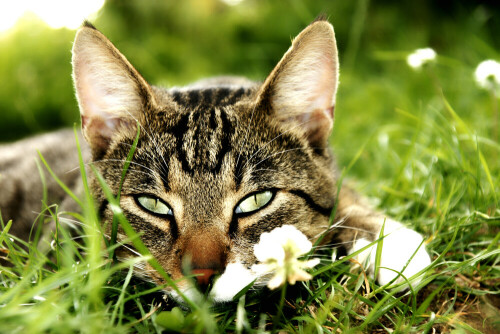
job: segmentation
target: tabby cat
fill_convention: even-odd
[[[250,269],[256,260],[252,250],[262,234],[282,225],[293,225],[313,241],[326,232],[325,242],[341,245],[350,253],[378,239],[381,227],[385,225],[381,266],[400,271],[407,277],[414,276],[431,262],[419,234],[368,208],[354,192],[345,186],[337,193],[338,174],[328,144],[332,129],[338,78],[338,57],[333,28],[326,20],[317,20],[304,29],[293,41],[291,47],[264,82],[258,83],[243,78],[222,77],[203,80],[185,87],[165,89],[150,85],[104,35],[87,22],[77,33],[73,49],[73,75],[81,116],[83,136],[89,145],[83,148],[84,157],[92,163],[117,195],[125,161],[140,127],[136,150],[121,191],[121,208],[134,229],[142,234],[141,239],[168,274],[175,280],[183,279],[187,271],[198,275],[194,284],[186,278],[178,283],[180,290],[189,297],[206,288],[215,301],[227,301],[256,278],[255,286],[265,285],[267,277],[260,277]],[[72,131],[62,131],[33,138],[0,147],[0,207],[4,219],[14,219],[13,233],[25,236],[39,208],[43,190],[35,162],[37,148],[62,180],[77,193],[81,187],[77,155]],[[114,215],[98,182],[94,178],[91,185],[102,219],[109,227]],[[75,204],[48,175],[47,186],[50,201],[62,203],[61,209],[76,210]],[[159,284],[165,280],[147,264],[136,271]],[[394,271],[381,269],[377,278],[382,285],[398,276]],[[119,254],[122,259],[134,254],[125,247]],[[333,225],[329,229],[329,217],[334,207],[336,215]],[[359,258],[373,257],[375,252],[364,252]],[[118,239],[122,240],[127,236],[119,229]],[[373,273],[373,258],[367,269]],[[173,297],[180,299],[178,294],[167,289]]]

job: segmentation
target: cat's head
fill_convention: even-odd
[[[152,254],[171,277],[177,281],[180,289],[189,296],[195,294],[190,280],[182,278],[188,273],[198,275],[195,280],[203,290],[214,277],[211,294],[217,302],[229,300],[242,288],[256,277],[258,286],[266,283],[266,277],[257,277],[250,269],[256,261],[253,250],[262,233],[286,224],[295,226],[313,241],[327,228],[330,212],[334,205],[336,189],[333,162],[328,147],[328,140],[333,124],[333,115],[338,79],[338,60],[333,28],[327,21],[315,21],[300,33],[282,59],[262,84],[235,78],[208,79],[187,87],[167,89],[151,86],[104,35],[88,23],[78,31],[73,49],[73,74],[81,113],[83,133],[92,150],[94,165],[117,196],[119,190],[123,167],[140,126],[140,135],[132,161],[124,180],[120,199],[123,212]],[[98,183],[94,180],[93,191],[103,219],[109,230],[112,219],[111,209]],[[161,276],[147,264],[140,271],[159,284],[165,283]],[[127,238],[120,228],[119,239]]]

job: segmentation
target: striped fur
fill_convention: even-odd
[[[344,186],[338,195],[337,175],[333,156],[328,146],[328,140],[333,124],[333,113],[338,82],[338,60],[333,28],[327,21],[318,20],[307,27],[293,42],[291,47],[263,84],[236,77],[225,77],[206,79],[185,87],[166,89],[149,85],[107,38],[88,23],[78,31],[73,48],[73,62],[75,86],[82,117],[82,132],[89,145],[84,151],[115,194],[119,191],[124,163],[132,145],[139,125],[140,135],[135,153],[121,189],[121,207],[132,226],[142,235],[141,239],[166,271],[186,294],[194,294],[189,280],[183,280],[187,262],[193,272],[222,274],[220,282],[234,281],[239,284],[229,290],[216,284],[212,292],[215,300],[226,301],[248,283],[243,279],[227,278],[225,269],[230,267],[232,272],[248,272],[256,261],[252,249],[263,233],[285,224],[295,226],[313,241],[326,234],[325,242],[340,242],[349,252],[356,240],[376,240],[385,218],[366,207],[355,193]],[[272,191],[272,199],[260,209],[248,214],[238,214],[236,208],[247,197],[262,191]],[[92,179],[92,190],[100,209],[100,216],[109,230],[114,215],[97,181]],[[171,214],[159,214],[144,208],[140,200],[144,195],[170,207]],[[160,284],[165,283],[159,274],[146,265],[137,272]],[[11,195],[0,194],[0,205],[4,213],[6,204],[25,196],[13,190]],[[54,156],[48,163],[60,165],[67,159],[77,159],[64,153],[75,149],[70,145],[62,154]],[[70,143],[71,132],[53,134],[59,141]],[[26,224],[27,218],[8,211],[17,224]],[[120,259],[134,254],[128,246],[119,251]],[[333,207],[336,213],[332,229],[329,220]],[[266,277],[255,277],[258,285],[266,283]],[[198,283],[206,287],[208,280],[198,278]],[[119,240],[125,240],[124,232],[119,229]],[[6,181],[0,177],[2,190]],[[400,225],[394,221],[393,231]],[[429,257],[425,253],[422,263]]]

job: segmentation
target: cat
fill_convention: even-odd
[[[136,150],[121,189],[120,204],[124,214],[135,230],[142,233],[141,240],[186,296],[194,297],[198,290],[205,290],[217,302],[230,301],[241,289],[254,280],[254,286],[264,286],[268,278],[252,272],[251,267],[256,261],[253,249],[262,234],[282,225],[293,225],[312,241],[325,234],[323,242],[342,246],[351,254],[378,239],[383,225],[385,235],[380,265],[390,269],[380,269],[376,278],[380,284],[404,280],[392,270],[401,271],[409,279],[431,263],[421,235],[367,206],[362,198],[344,184],[338,193],[338,174],[328,142],[333,126],[336,93],[339,81],[339,63],[333,26],[325,19],[318,19],[305,28],[293,41],[291,47],[262,84],[238,77],[220,77],[201,80],[189,86],[166,89],[150,85],[108,39],[90,23],[85,23],[77,32],[72,52],[73,79],[81,115],[82,133],[88,145],[82,148],[84,159],[92,162],[114,193],[118,193],[124,163],[140,127]],[[3,218],[13,220],[12,233],[22,235],[32,224],[42,196],[42,189],[35,159],[37,147],[61,180],[77,193],[82,191],[73,131],[64,130],[0,147],[0,206]],[[109,227],[114,215],[100,185],[93,176],[90,185],[102,220]],[[51,177],[46,176],[49,202],[61,203],[61,211],[78,209]],[[165,284],[164,279],[148,263],[136,271],[158,284]],[[366,268],[373,276],[374,254],[373,247],[358,255],[358,262],[371,259]],[[190,273],[198,275],[193,282],[183,279],[187,262]],[[134,253],[128,246],[117,254],[125,259]],[[181,302],[180,294],[166,287],[168,294]],[[118,239],[123,241],[127,235],[119,228]],[[333,209],[336,215],[331,227],[328,222]],[[421,278],[416,277],[412,284],[417,284]]]

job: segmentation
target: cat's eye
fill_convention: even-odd
[[[164,202],[160,199],[156,197],[148,196],[138,196],[137,198],[136,196],[137,203],[144,209],[151,212],[152,213],[160,215],[168,215],[172,216],[173,214],[172,209]]]
[[[247,214],[261,209],[267,205],[272,199],[275,193],[271,191],[264,191],[262,192],[254,193],[245,198],[236,206],[235,211],[236,214]]]

